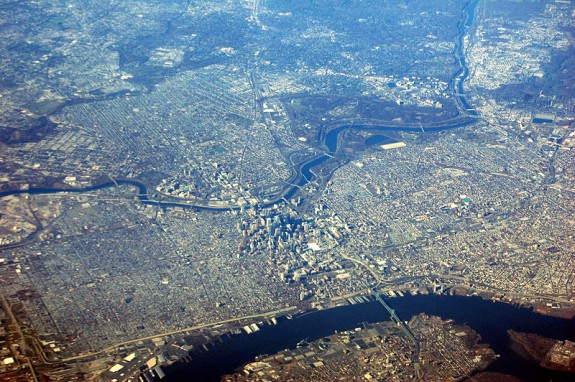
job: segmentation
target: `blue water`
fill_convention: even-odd
[[[457,98],[458,100],[469,115],[478,116],[478,114],[472,106],[468,102],[464,94],[464,83],[469,75],[469,70],[466,62],[464,48],[464,38],[468,31],[468,29],[472,27],[475,17],[475,10],[480,0],[473,0],[468,2],[463,11],[465,17],[464,21],[458,24],[459,33],[454,53],[459,65],[460,69],[452,79],[450,85],[453,90],[457,90]]]
[[[409,320],[412,316],[422,312],[448,319],[454,319],[457,323],[469,325],[480,334],[484,343],[488,343],[501,357],[490,366],[489,370],[513,375],[527,382],[534,381],[572,381],[573,375],[545,370],[529,363],[516,355],[508,348],[507,330],[511,329],[539,334],[553,338],[575,340],[575,321],[543,316],[524,308],[516,308],[511,305],[482,300],[478,297],[419,295],[392,299],[387,300],[403,320]],[[253,361],[256,356],[263,354],[273,354],[287,348],[295,348],[299,341],[306,338],[310,341],[330,335],[337,331],[349,330],[358,326],[363,322],[389,321],[389,314],[378,302],[370,302],[331,309],[304,315],[292,320],[282,319],[277,326],[263,326],[260,331],[250,335],[246,334],[234,335],[217,344],[208,352],[191,353],[192,362],[188,363],[177,362],[165,369],[168,382],[199,381],[218,381],[222,375],[231,373],[243,364]]]

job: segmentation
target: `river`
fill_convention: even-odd
[[[571,381],[570,377],[564,374],[541,369],[516,356],[508,347],[506,331],[510,329],[536,333],[554,338],[575,340],[575,322],[538,315],[526,309],[519,309],[509,305],[482,300],[478,298],[428,295],[404,297],[391,300],[391,304],[404,320],[421,312],[453,319],[459,323],[467,323],[481,335],[501,357],[490,366],[489,370],[502,372],[514,375],[526,381]],[[214,381],[262,353],[272,354],[285,348],[294,348],[299,340],[306,338],[312,340],[332,334],[336,330],[341,331],[355,328],[362,322],[372,322],[388,320],[390,316],[378,302],[371,302],[311,313],[292,320],[282,319],[277,326],[263,326],[259,332],[250,335],[244,334],[231,336],[213,347],[210,352],[192,353],[193,363],[178,363],[166,368],[166,381]],[[476,7],[480,0],[471,0],[463,10],[464,19],[458,25],[459,34],[453,54],[459,66],[450,83],[450,87],[460,105],[468,115],[477,116],[476,112],[466,99],[463,85],[470,73],[465,60],[465,35],[472,26]],[[368,129],[375,131],[398,130],[418,130],[420,128],[372,126],[356,126],[346,125],[326,132],[321,142],[327,150],[325,154],[299,165],[294,187],[285,191],[280,198],[289,198],[314,177],[312,169],[324,163],[336,152],[340,133],[349,128]],[[181,203],[163,202],[149,199],[147,185],[134,180],[117,180],[79,189],[34,188],[29,190],[21,190],[0,192],[0,197],[19,194],[48,194],[62,192],[84,193],[122,184],[138,187],[138,197],[142,203],[151,205],[208,208]],[[443,126],[441,129],[457,128],[471,122]]]
[[[368,126],[343,124],[335,128],[327,130],[324,128],[320,131],[318,140],[326,149],[326,153],[296,165],[296,178],[289,181],[293,186],[287,189],[280,195],[272,200],[266,202],[264,206],[270,206],[284,199],[291,199],[304,185],[316,178],[312,169],[328,161],[338,150],[338,140],[341,133],[348,129],[369,130],[374,132],[397,131],[423,131],[422,127]],[[222,210],[231,209],[239,209],[239,206],[221,207],[212,207],[199,203],[184,201],[180,203],[175,201],[150,200],[148,193],[148,186],[138,180],[122,179],[114,182],[107,182],[83,188],[32,188],[28,190],[13,190],[0,192],[0,198],[11,195],[26,194],[46,194],[66,192],[80,193],[89,192],[122,184],[132,185],[138,188],[140,201],[145,204],[166,207],[175,207]],[[472,108],[466,99],[463,85],[469,74],[469,70],[466,63],[465,54],[464,38],[468,30],[473,24],[475,13],[479,0],[470,0],[462,10],[463,18],[458,25],[458,36],[453,53],[459,67],[450,81],[449,86],[460,105],[467,115],[478,116],[477,112]],[[424,127],[426,131],[435,131],[453,129],[465,126],[475,122],[471,118],[438,127]]]
[[[526,308],[517,308],[512,305],[484,300],[478,297],[469,297],[438,295],[418,295],[389,299],[389,303],[403,320],[409,320],[412,316],[423,312],[468,325],[480,334],[483,342],[488,343],[500,357],[489,367],[488,371],[495,371],[513,375],[527,382],[545,381],[564,382],[573,381],[573,375],[546,370],[532,364],[513,353],[508,346],[507,330],[512,329],[520,331],[536,333],[553,338],[575,340],[575,321],[556,318],[537,314]],[[291,320],[281,319],[276,326],[263,326],[257,333],[233,335],[214,345],[208,352],[191,353],[192,362],[188,363],[178,362],[164,369],[167,376],[164,381],[173,382],[196,381],[219,381],[222,376],[233,372],[235,368],[252,361],[257,356],[263,354],[273,354],[287,348],[295,348],[299,341],[306,338],[310,341],[330,335],[337,331],[349,330],[359,326],[363,322],[389,321],[389,315],[382,305],[375,301],[367,303],[345,306],[306,314]]]

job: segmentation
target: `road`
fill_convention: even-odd
[[[83,359],[99,355],[99,354],[111,352],[115,349],[122,346],[129,345],[142,341],[150,340],[157,338],[180,334],[191,331],[212,327],[218,325],[240,321],[245,320],[249,320],[257,318],[269,318],[295,311],[297,310],[297,306],[290,306],[290,307],[262,313],[232,318],[215,322],[208,323],[186,328],[163,333],[160,333],[144,337],[133,339],[115,344],[100,351],[91,353],[81,354],[77,356],[66,358],[61,361],[66,362]]]
[[[419,342],[407,324],[402,321],[395,311],[388,305],[380,294],[373,288],[369,288],[370,292],[374,295],[379,303],[382,304],[389,313],[391,317],[401,328],[404,332],[410,339],[413,343],[415,347],[415,352],[412,358],[417,378],[419,380],[423,377],[423,373],[420,366],[419,362],[420,350],[420,344]]]
[[[5,297],[4,295],[0,295],[0,303],[2,306],[2,308],[8,316],[10,321],[9,327],[14,328],[18,335],[19,339],[19,349],[15,348],[13,343],[9,343],[12,353],[18,361],[21,367],[26,366],[29,370],[34,382],[39,382],[35,371],[31,362],[31,358],[22,354],[27,353],[28,345],[27,347],[25,336],[22,330],[18,321],[14,315],[11,305]]]

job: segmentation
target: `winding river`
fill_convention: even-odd
[[[295,165],[295,177],[287,182],[291,184],[281,194],[271,198],[260,206],[264,207],[269,206],[294,196],[305,185],[316,178],[312,169],[321,165],[330,160],[338,150],[338,142],[340,134],[349,129],[368,130],[376,132],[395,131],[422,131],[422,126],[372,126],[358,125],[342,122],[335,126],[325,127],[320,130],[318,140],[325,149],[325,153]],[[458,35],[454,49],[453,54],[458,64],[458,68],[450,81],[449,86],[453,93],[461,113],[464,117],[440,126],[425,126],[425,131],[433,131],[453,129],[472,124],[476,120],[468,116],[478,116],[477,112],[472,108],[466,99],[464,91],[464,83],[468,77],[470,72],[465,59],[465,37],[469,28],[473,25],[475,13],[479,0],[470,0],[462,10],[462,20],[458,24]],[[28,194],[80,193],[90,192],[120,185],[130,185],[138,188],[138,197],[141,203],[154,206],[167,207],[193,208],[211,210],[226,210],[241,209],[238,204],[220,205],[210,204],[204,199],[187,199],[180,201],[173,197],[166,197],[169,201],[154,198],[150,186],[141,181],[134,179],[116,179],[113,181],[105,182],[82,188],[32,188],[25,190],[13,190],[0,192],[0,198],[11,195]]]
[[[440,315],[462,323],[467,322],[483,336],[503,358],[490,366],[490,370],[507,372],[529,380],[546,380],[550,378],[557,380],[567,380],[564,374],[543,371],[516,358],[507,349],[505,331],[509,328],[530,331],[562,339],[573,338],[574,329],[573,322],[540,316],[524,309],[517,309],[505,304],[496,304],[476,298],[437,296],[416,296],[393,300],[392,304],[402,317],[408,317],[419,312]],[[222,374],[229,373],[244,362],[249,362],[256,355],[264,352],[271,353],[294,345],[304,337],[317,338],[331,334],[335,330],[344,330],[352,328],[362,321],[376,321],[387,320],[389,315],[376,303],[368,303],[313,313],[294,320],[282,320],[276,327],[265,327],[259,332],[249,336],[245,334],[231,337],[212,351],[193,355],[195,362],[186,365],[177,363],[167,370],[169,381],[184,381],[195,375],[200,380],[218,380]],[[325,163],[337,153],[340,134],[349,129],[361,129],[373,131],[421,131],[421,127],[371,126],[352,125],[348,122],[320,131],[320,141],[326,152],[295,166],[295,176],[285,190],[265,205],[270,205],[293,196],[304,186],[316,178],[313,169]],[[473,24],[478,0],[470,0],[462,11],[462,20],[457,24],[458,36],[453,53],[458,68],[451,79],[449,86],[464,118],[441,126],[426,126],[425,131],[453,129],[474,123],[477,113],[465,97],[464,84],[470,73],[465,57],[465,36]],[[174,207],[222,210],[239,209],[237,205],[223,206],[212,206],[203,201],[187,200],[183,202],[158,200],[152,196],[155,191],[148,185],[135,179],[117,179],[82,188],[35,188],[0,192],[0,198],[12,195],[30,194],[34,195],[64,193],[80,194],[123,185],[137,187],[137,197],[142,204],[164,207]]]

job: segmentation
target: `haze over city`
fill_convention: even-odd
[[[232,0],[65,0],[21,0],[0,3],[0,377],[0,381],[521,381],[570,381],[575,371],[575,38],[573,0]]]

